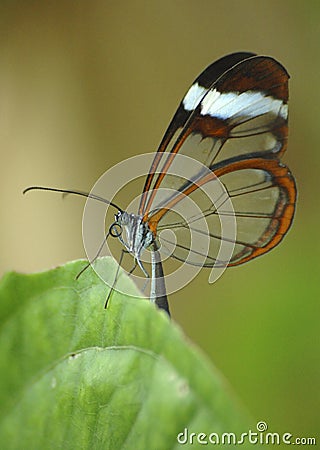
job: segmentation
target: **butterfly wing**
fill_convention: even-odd
[[[237,238],[230,238],[235,246],[229,265],[241,264],[270,250],[279,243],[289,228],[293,218],[296,195],[295,182],[288,168],[281,163],[280,159],[286,148],[288,129],[288,74],[281,64],[269,57],[250,56],[230,67],[211,84],[204,93],[194,82],[197,92],[188,91],[181,104],[190,112],[171,148],[158,163],[158,175],[153,174],[150,183],[151,189],[142,211],[152,230],[170,229],[175,231],[175,249],[171,255],[191,264],[210,266],[220,262],[218,258],[218,248],[221,242],[230,239],[224,235],[218,222],[221,217],[231,215],[231,211],[224,211],[218,196],[215,202],[207,200],[199,187],[219,178],[234,205],[234,214],[237,220]],[[209,250],[203,251],[191,248],[186,228],[198,234],[204,233],[196,228],[200,222],[201,215],[207,221],[210,244]],[[187,177],[176,175],[176,154],[190,156],[203,164],[206,170],[198,169]],[[194,213],[182,220],[171,210],[187,198],[194,198],[201,207],[202,212],[197,220]],[[174,189],[174,193],[164,200],[157,199],[159,187]],[[176,128],[171,124],[168,130]],[[203,263],[203,253],[207,255]]]
[[[164,152],[168,150],[177,132],[181,131],[197,106],[214,81],[218,79],[222,74],[239,62],[255,55],[253,53],[245,52],[239,52],[224,56],[207,67],[194,81],[181,102],[168,127],[165,133],[155,156],[145,183],[139,209],[139,214],[143,214],[145,211],[147,196],[150,189],[156,171],[161,161]]]
[[[199,265],[207,267],[228,265],[229,266],[239,265],[267,252],[279,244],[290,227],[294,213],[296,194],[295,181],[288,168],[278,160],[272,158],[268,159],[256,157],[248,159],[244,158],[235,161],[227,166],[216,166],[212,172],[203,178],[196,184],[190,184],[183,193],[172,197],[169,203],[155,212],[150,219],[151,227],[156,220],[158,234],[163,230],[170,230],[174,232],[175,240],[160,233],[160,242],[168,251],[175,258],[193,265]],[[218,256],[221,244],[234,244],[230,257],[227,261]],[[219,183],[215,189],[215,194],[209,196],[200,189],[210,181],[213,186],[218,179]],[[185,198],[199,205],[201,212],[195,213],[191,208],[189,213]],[[237,235],[232,234],[232,226],[234,218],[236,219]],[[227,199],[231,199],[232,207],[228,204]],[[225,189],[221,190],[220,182]]]

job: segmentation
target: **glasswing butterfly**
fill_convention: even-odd
[[[246,52],[241,52],[225,56],[211,64],[195,80],[182,100],[156,152],[144,185],[137,214],[129,214],[112,202],[92,193],[35,186],[27,188],[24,192],[39,189],[75,194],[98,200],[117,209],[115,219],[105,236],[105,242],[109,236],[117,237],[124,246],[124,252],[130,253],[145,275],[149,277],[141,258],[142,252],[148,248],[151,253],[151,277],[150,300],[169,314],[168,304],[158,236],[160,231],[169,229],[175,233],[175,241],[170,256],[180,261],[204,267],[224,266],[228,267],[242,264],[264,254],[279,244],[289,229],[294,215],[296,196],[295,181],[287,166],[280,161],[287,147],[288,127],[288,74],[284,67],[273,58]],[[201,218],[206,220],[208,246],[206,250],[190,248],[186,228],[199,235],[204,233],[197,225],[201,219],[195,214],[181,218],[173,209],[178,205],[182,204],[188,198],[193,198],[201,210]],[[213,201],[202,193],[203,187],[218,180],[223,187],[233,206],[233,212],[222,209],[226,198],[221,195]],[[177,154],[192,158],[201,165],[194,164],[194,173],[187,177],[174,175],[171,170],[178,158]],[[238,235],[229,237],[224,235],[214,221],[218,217],[235,216]],[[232,242],[232,252],[227,260],[218,260],[216,243]],[[169,187],[171,191],[159,200],[157,196],[159,190]],[[163,245],[171,243],[164,238]]]

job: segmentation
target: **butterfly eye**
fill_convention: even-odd
[[[110,226],[109,232],[112,237],[119,237],[122,233],[122,228],[120,224],[116,222]]]

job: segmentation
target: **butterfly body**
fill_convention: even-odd
[[[144,274],[148,277],[148,274],[141,261],[141,253],[155,242],[155,237],[153,233],[150,229],[148,223],[143,220],[143,216],[123,211],[119,211],[115,216],[115,223],[112,225],[111,230],[119,226],[119,231],[115,233],[118,238],[127,251],[132,255]]]

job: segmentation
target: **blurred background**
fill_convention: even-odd
[[[289,149],[284,159],[296,177],[299,195],[295,221],[287,237],[276,250],[242,267],[229,269],[214,286],[207,283],[208,273],[204,270],[188,287],[170,297],[172,314],[189,338],[208,355],[255,418],[267,422],[271,431],[290,432],[295,436],[314,436],[319,430],[320,387],[319,316],[319,197],[320,3],[316,1],[281,0],[253,1],[135,1],[18,1],[0,2],[0,117],[1,273],[12,270],[25,272],[40,271],[84,256],[81,229],[83,199],[74,197],[62,200],[60,195],[38,192],[22,196],[22,190],[31,184],[88,190],[107,168],[128,157],[155,150],[182,96],[193,79],[212,61],[228,53],[244,50],[272,56],[281,62],[290,73],[290,126]]]

